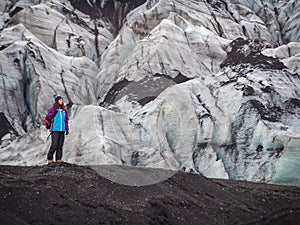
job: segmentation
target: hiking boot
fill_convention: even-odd
[[[55,162],[52,160],[48,160],[48,164],[51,164]]]
[[[60,160],[56,160],[57,163],[63,163],[65,161]]]

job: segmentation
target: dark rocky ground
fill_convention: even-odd
[[[200,175],[185,173],[177,173],[165,181],[155,184],[141,187],[124,185],[113,182],[101,176],[89,167],[66,164],[51,165],[28,167],[0,166],[0,224],[19,224],[108,224],[231,224],[299,224],[300,218],[300,187],[279,186],[238,181],[208,179]]]

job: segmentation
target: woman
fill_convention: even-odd
[[[47,115],[46,116],[46,120],[48,120],[52,121],[50,130],[52,135],[52,142],[47,156],[48,164],[54,163],[53,162],[53,156],[56,151],[56,162],[60,163],[64,162],[62,160],[62,148],[64,143],[65,133],[67,136],[69,132],[68,119],[68,113],[64,106],[63,99],[60,95],[55,98],[55,104],[50,109]]]

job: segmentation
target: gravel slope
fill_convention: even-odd
[[[145,186],[127,186],[113,182],[99,175],[96,171],[89,167],[70,164],[51,165],[28,167],[0,166],[0,218],[1,224],[113,224],[273,224],[296,224],[300,219],[300,187],[295,187],[260,184],[242,181],[208,179],[200,175],[179,172],[167,180],[156,184]],[[114,169],[118,174],[123,172],[116,166],[111,166],[110,171]],[[137,168],[127,168],[127,170],[140,170]]]

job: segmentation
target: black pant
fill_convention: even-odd
[[[56,161],[59,160],[61,160],[62,156],[62,148],[64,143],[65,133],[66,132],[59,132],[53,131],[51,137],[52,135],[52,141],[51,146],[48,153],[47,158],[49,160],[53,160],[53,156],[56,151]]]

